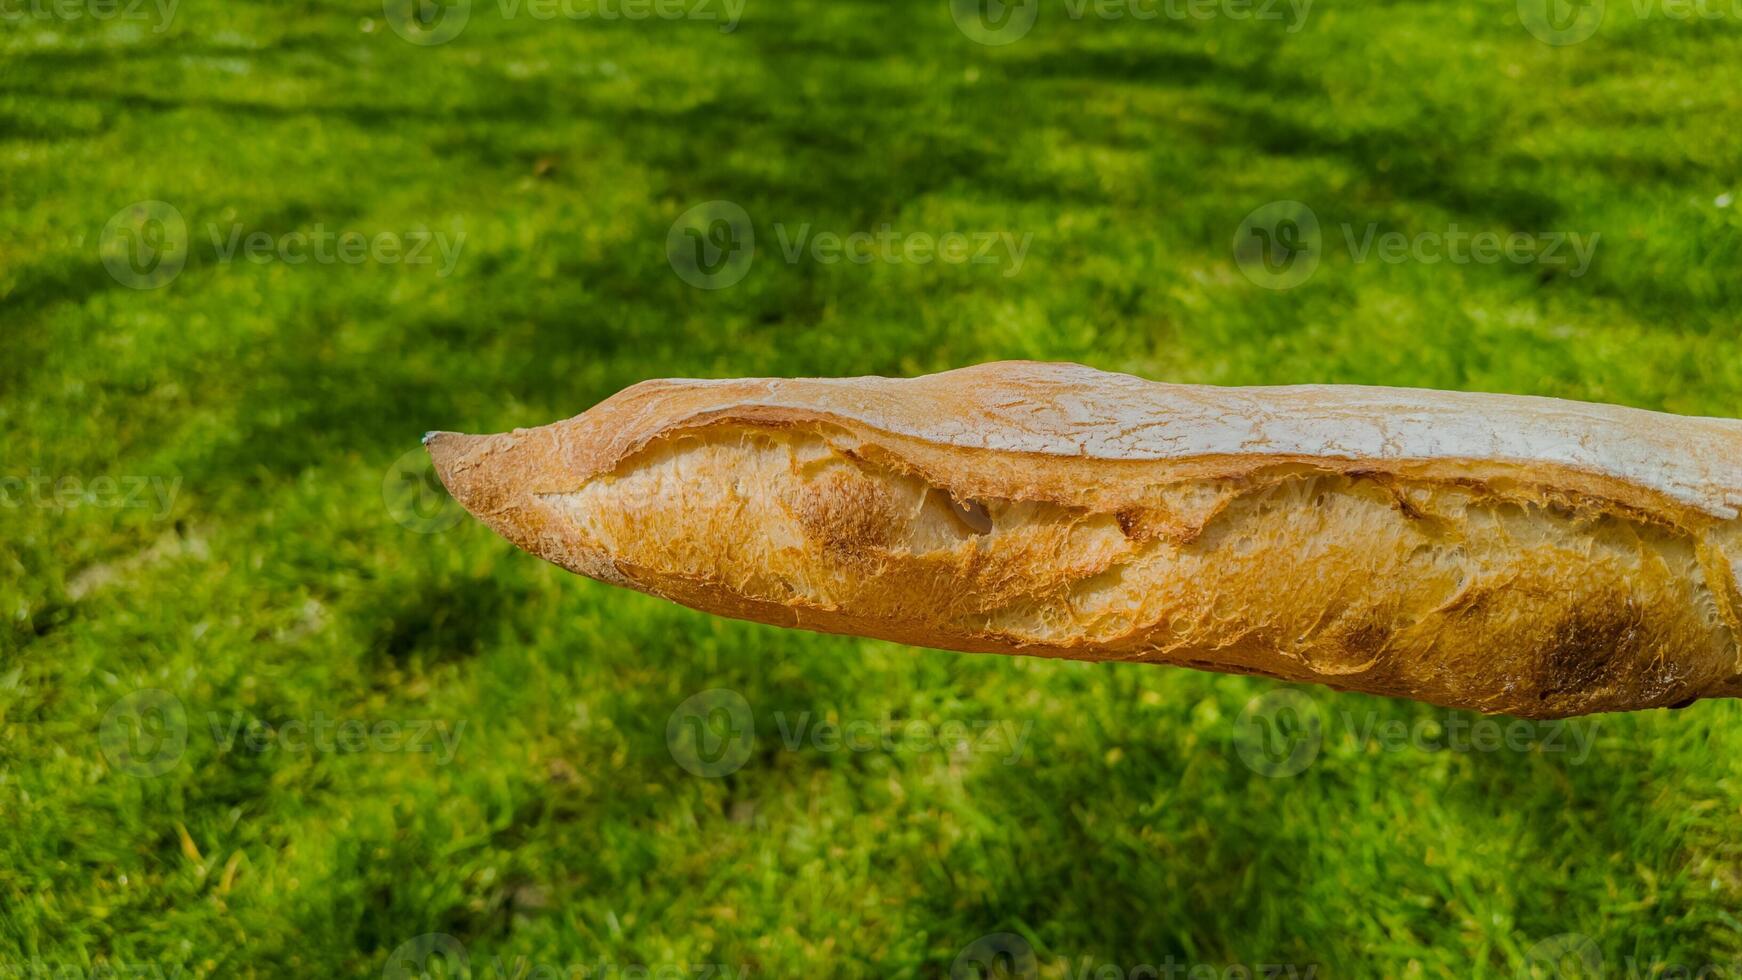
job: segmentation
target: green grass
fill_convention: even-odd
[[[988,933],[1021,935],[1048,978],[1095,966],[1292,963],[1327,976],[1511,977],[1552,936],[1585,936],[1613,974],[1742,962],[1742,711],[1732,702],[1526,729],[1535,750],[1436,751],[1384,740],[1373,724],[1468,725],[1472,716],[1314,689],[1323,749],[1303,773],[1271,779],[1243,762],[1240,715],[1270,682],[1165,669],[957,655],[723,621],[568,575],[518,552],[471,520],[421,534],[384,505],[382,484],[427,428],[492,431],[564,418],[647,376],[910,374],[1000,358],[1067,359],[1167,380],[1227,384],[1357,382],[1547,394],[1701,414],[1742,415],[1742,220],[1725,195],[1740,193],[1742,23],[1639,17],[1614,1],[1597,37],[1562,48],[1532,38],[1511,2],[1315,3],[1302,27],[1234,20],[1070,21],[1055,1],[1018,43],[983,47],[958,32],[945,1],[751,0],[734,32],[688,21],[539,20],[478,0],[463,34],[437,47],[405,43],[372,4],[184,1],[168,24],[31,18],[0,29],[0,478],[159,480],[169,506],[62,506],[14,487],[0,531],[0,977],[147,967],[180,976],[381,975],[403,944],[432,933],[463,943],[476,977],[537,964],[575,976],[700,976],[699,963],[768,976],[947,978],[960,952]],[[1414,234],[1460,230],[1601,235],[1587,274],[1545,265],[1354,261],[1341,228]],[[314,229],[465,234],[452,276],[428,266],[224,261],[206,231],[283,234]],[[776,231],[1008,232],[1033,236],[1023,265],[785,262]],[[1293,290],[1260,289],[1236,265],[1232,243],[1244,215],[1279,198],[1308,203],[1326,231],[1322,266]],[[113,213],[148,198],[172,203],[192,231],[187,268],[160,289],[128,289],[105,270],[98,238]],[[666,262],[666,233],[690,206],[723,198],[751,214],[759,250],[742,283],[693,289]],[[717,779],[690,774],[668,748],[667,722],[688,696],[734,689],[755,712],[755,741],[742,767]],[[1021,753],[942,751],[916,741],[852,752],[788,732],[812,721],[987,724],[1027,732]],[[300,742],[298,731],[324,722],[437,724],[454,754]],[[103,731],[123,731],[153,689],[138,747],[167,770],[143,775]],[[286,737],[226,743],[231,726],[252,721]],[[186,749],[152,756],[153,738],[181,732]]]

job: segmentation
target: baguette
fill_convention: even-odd
[[[441,479],[463,507],[523,549],[572,571],[725,616],[954,650],[1163,664],[1260,675],[1476,710],[1542,718],[1686,704],[1705,696],[1741,696],[1742,423],[1543,398],[1351,386],[1224,388],[1161,384],[1069,364],[1001,362],[917,378],[662,380],[639,383],[570,420],[491,436],[433,432],[425,440]]]

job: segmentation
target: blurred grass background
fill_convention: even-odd
[[[944,1],[749,0],[741,21],[543,19],[476,0],[463,31],[442,45],[408,43],[380,4],[183,1],[170,17],[10,15],[0,32],[0,476],[13,478],[0,535],[0,974],[147,966],[186,976],[382,975],[420,935],[453,936],[479,977],[556,964],[566,971],[720,965],[756,976],[945,977],[982,935],[1020,935],[1048,978],[1105,966],[1287,963],[1328,976],[1484,977],[1543,970],[1564,935],[1616,974],[1742,962],[1742,718],[1733,702],[1532,728],[1531,750],[1437,751],[1376,743],[1373,723],[1468,724],[1427,706],[1312,690],[1324,745],[1303,773],[1271,779],[1242,761],[1241,710],[1274,684],[1184,671],[957,655],[731,623],[577,578],[521,554],[474,522],[407,520],[383,501],[424,429],[494,431],[567,417],[633,381],[656,376],[912,374],[1001,358],[1066,359],[1166,380],[1223,384],[1350,382],[1533,393],[1701,414],[1742,415],[1738,217],[1742,24],[1611,10],[1595,37],[1560,47],[1533,38],[1510,2],[1315,2],[1299,25],[1229,17],[1073,18],[1056,2],[1008,46],[970,41]],[[1586,275],[1547,264],[1354,261],[1341,227],[1602,236]],[[464,234],[456,266],[224,261],[207,238],[210,229]],[[1032,234],[1023,266],[786,261],[775,233],[814,230]],[[1309,205],[1326,231],[1321,267],[1293,290],[1260,289],[1235,264],[1233,236],[1252,209],[1285,198]],[[1020,758],[913,746],[846,752],[782,739],[802,720],[1031,725]],[[674,219],[705,200],[734,201],[753,218],[759,251],[741,283],[706,291],[680,280],[665,254]],[[145,199],[168,202],[191,228],[186,269],[157,289],[133,290],[105,270],[99,237],[110,217]],[[713,687],[735,690],[756,713],[754,750],[720,779],[693,775],[673,760],[666,724],[686,697]],[[283,734],[320,720],[438,724],[457,737],[453,754],[224,742],[238,722]],[[173,482],[169,506],[99,506],[20,492],[29,478]],[[143,691],[166,691],[186,742],[147,775],[102,738],[119,725],[148,748],[176,734],[131,711]],[[1583,758],[1545,745],[1568,734],[1594,739]]]

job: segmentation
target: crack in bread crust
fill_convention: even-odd
[[[575,485],[541,490],[536,499],[574,543],[567,564],[589,574],[603,562],[638,588],[716,612],[772,622],[963,649],[1155,662],[1274,676],[1540,718],[1679,703],[1730,682],[1739,673],[1736,635],[1742,536],[1735,521],[1686,525],[1679,514],[1541,488],[1515,478],[1427,478],[1404,465],[1378,469],[1285,460],[1219,476],[1164,460],[1134,465],[1117,502],[1088,488],[1076,502],[1051,491],[986,498],[971,474],[947,481],[899,441],[825,424],[721,422],[665,432]]]

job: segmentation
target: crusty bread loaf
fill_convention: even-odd
[[[1074,365],[1008,361],[918,378],[668,380],[639,383],[569,421],[485,437],[433,432],[426,440],[441,477],[460,504],[525,550],[571,570],[722,615],[949,649],[1169,664],[1270,676],[1532,718],[1684,704],[1704,696],[1742,694],[1737,632],[1742,629],[1742,423],[1532,397],[1358,387],[1217,388],[1160,384]]]

